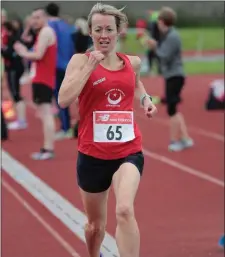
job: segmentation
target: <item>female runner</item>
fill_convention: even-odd
[[[85,232],[87,247],[90,257],[99,257],[101,244],[104,238],[107,215],[107,203],[109,188],[113,184],[116,200],[116,217],[117,221],[116,240],[120,257],[139,257],[140,243],[140,237],[134,211],[134,202],[144,164],[142,149],[141,134],[134,120],[133,113],[133,102],[136,88],[140,95],[140,100],[147,118],[153,117],[157,110],[144,88],[139,75],[141,62],[139,57],[126,55],[115,51],[118,38],[120,32],[127,22],[127,16],[121,11],[112,6],[99,3],[92,8],[88,18],[89,31],[93,41],[94,50],[84,54],[75,54],[68,65],[65,77],[61,86],[58,99],[59,105],[63,108],[67,107],[78,98],[78,102],[80,119],[79,123],[78,146],[77,177],[84,206],[88,219]]]

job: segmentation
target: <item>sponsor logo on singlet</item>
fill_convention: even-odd
[[[107,98],[108,104],[106,106],[110,107],[115,106],[113,107],[118,106],[116,107],[120,106],[120,103],[125,96],[124,92],[122,90],[118,89],[112,89],[108,91],[105,94]]]
[[[104,77],[98,80],[93,83],[93,86],[95,86],[105,81],[107,79]]]

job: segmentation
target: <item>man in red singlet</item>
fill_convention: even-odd
[[[88,223],[85,228],[85,233],[88,252],[90,257],[100,256],[100,248],[104,237],[106,221],[108,192],[112,182],[116,197],[116,217],[117,221],[116,240],[120,256],[139,257],[140,245],[140,237],[133,206],[144,164],[144,157],[142,151],[142,145],[141,134],[133,116],[133,105],[135,89],[140,93],[140,99],[144,109],[144,114],[148,117],[152,117],[156,112],[156,108],[147,94],[140,79],[140,70],[141,62],[139,57],[117,53],[115,49],[119,34],[121,29],[127,21],[126,15],[112,6],[97,3],[92,9],[88,18],[89,27],[94,47],[94,51],[84,54],[75,54],[68,65],[65,77],[59,92],[59,103],[62,108],[67,107],[78,98],[80,121],[79,125],[78,144],[77,177],[81,195],[88,219]]]
[[[33,26],[38,33],[34,47],[34,51],[30,51],[23,45],[17,42],[14,47],[18,54],[28,60],[33,61],[31,69],[32,78],[33,100],[36,105],[41,119],[43,124],[44,142],[43,147],[39,152],[32,154],[32,158],[36,160],[43,160],[50,159],[54,157],[54,141],[55,125],[54,118],[52,113],[51,106],[53,94],[53,89],[55,84],[56,72],[57,46],[55,33],[52,28],[47,25],[47,15],[43,9],[37,9],[32,12]]]

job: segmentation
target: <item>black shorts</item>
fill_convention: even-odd
[[[78,152],[77,165],[77,178],[79,187],[85,191],[91,193],[98,193],[106,191],[111,185],[113,175],[119,168],[123,163],[131,163],[135,165],[142,176],[144,164],[144,156],[142,152],[138,152],[130,155],[124,158],[113,160],[104,160],[100,159]]]
[[[175,77],[171,77],[173,78],[166,79],[166,87],[165,91],[166,101],[167,104],[176,104],[180,102],[181,101],[181,97],[180,97],[182,89],[185,83],[185,77],[181,76],[177,76]]]
[[[33,102],[38,105],[39,104],[48,103],[52,103],[53,93],[53,89],[46,85],[41,83],[33,83],[32,86]]]

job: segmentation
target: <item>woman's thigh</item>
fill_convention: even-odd
[[[106,226],[107,220],[107,203],[109,190],[99,193],[90,193],[86,192],[80,188],[80,191],[83,204],[88,220],[89,223],[93,223],[98,226],[102,226],[102,227]]]
[[[129,208],[133,206],[133,202],[134,202],[139,185],[141,176],[143,171],[144,163],[144,157],[142,152],[132,154],[125,158],[123,162],[117,172],[114,174],[113,179],[113,185],[117,203],[117,207],[121,208],[121,205],[126,207]]]

